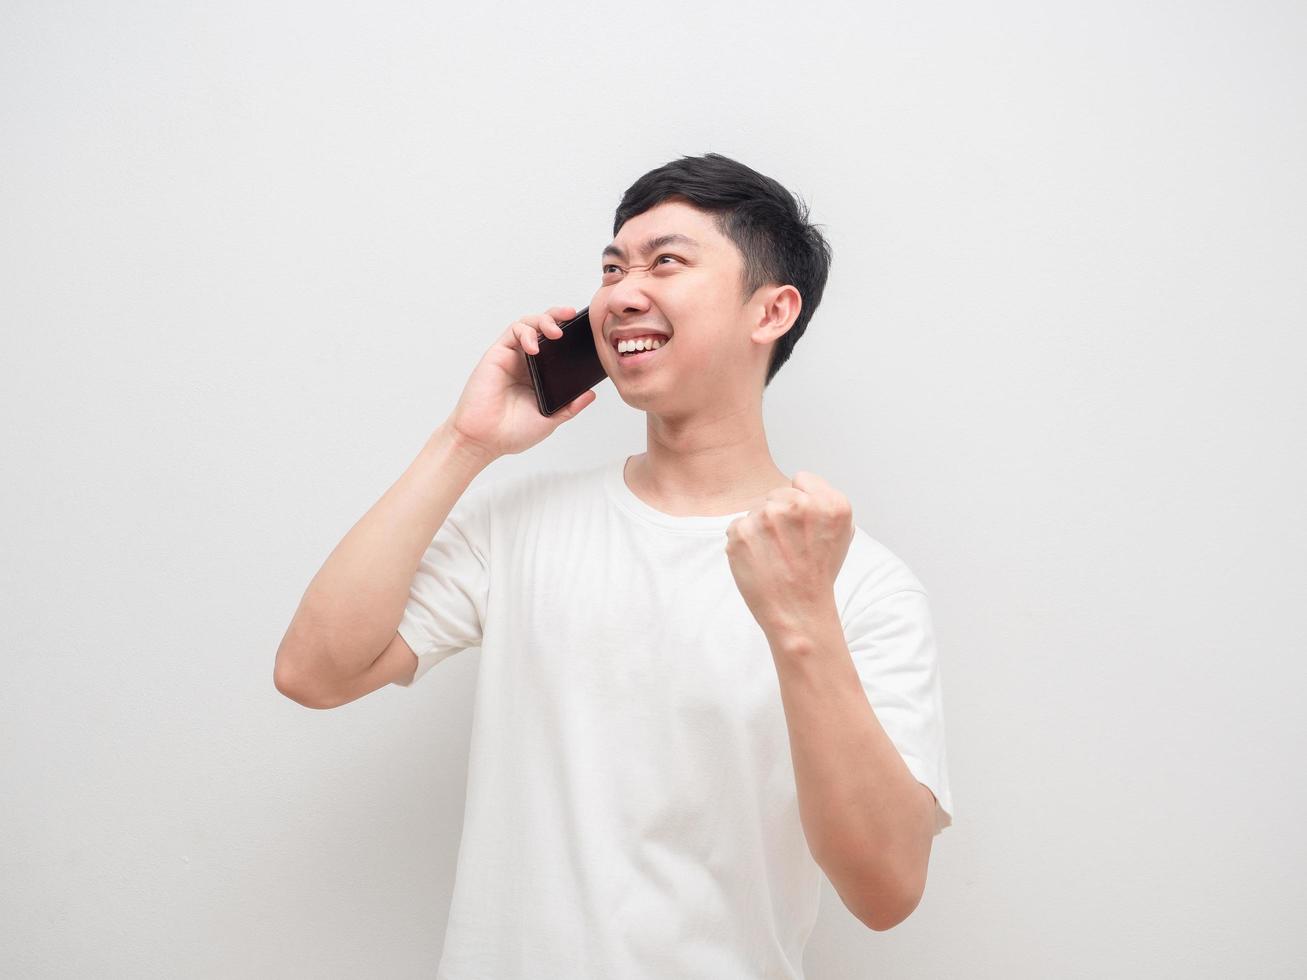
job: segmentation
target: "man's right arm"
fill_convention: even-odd
[[[329,708],[350,702],[391,682],[409,683],[417,670],[417,657],[396,631],[406,606],[411,584],[426,548],[474,479],[494,458],[459,438],[448,421],[436,430],[404,473],[342,539],[309,584],[278,649],[273,682],[281,693],[307,707]]]
[[[511,323],[488,349],[468,379],[453,413],[435,432],[401,477],[345,536],[310,583],[277,652],[274,681],[279,692],[309,707],[336,707],[395,681],[410,683],[418,666],[417,656],[397,633],[422,557],[475,476],[501,455],[522,452],[538,443],[596,399],[589,389],[549,417],[539,412],[526,355],[539,353],[541,339],[559,340],[564,334],[555,317],[574,317],[576,309],[558,305],[541,314],[528,315]]]

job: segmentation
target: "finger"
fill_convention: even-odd
[[[539,331],[547,337],[556,339],[562,336],[562,330],[552,315],[545,313],[540,315],[538,320],[539,324]]]
[[[497,340],[498,344],[503,346],[510,350],[516,350],[519,345],[519,341],[516,322],[508,324]]]
[[[548,315],[534,314],[529,314],[522,317],[519,321],[528,327],[535,343],[536,347],[533,353],[538,353],[538,342],[542,337],[547,336],[544,322]]]
[[[567,419],[574,418],[583,409],[597,398],[597,393],[590,388],[568,404],[564,411]]]
[[[539,349],[537,338],[537,332],[534,326],[523,321],[516,321],[513,326],[521,348],[526,352],[532,354],[539,354]]]

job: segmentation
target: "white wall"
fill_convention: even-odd
[[[273,689],[272,658],[304,587],[337,541],[395,479],[454,404],[470,369],[507,322],[528,311],[589,301],[619,195],[640,173],[685,153],[726,152],[801,192],[836,250],[826,301],[765,400],[777,464],[818,472],[851,497],[858,522],[903,557],[931,590],[942,662],[956,824],[936,840],[925,901],[890,933],[866,931],[828,888],[806,962],[810,978],[1285,976],[1302,965],[1304,591],[1307,587],[1305,323],[1307,16],[1296,3],[698,4],[476,5],[235,2],[213,5],[41,2],[0,6],[0,503],[4,519],[0,971],[10,977],[429,977],[442,941],[461,820],[475,650],[448,661],[411,691],[391,687],[336,711],[310,712]],[[643,419],[604,381],[596,404],[531,452],[499,461],[481,479],[643,451]]]

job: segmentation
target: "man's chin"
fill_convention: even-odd
[[[683,404],[683,399],[670,398],[668,393],[659,388],[640,384],[620,383],[614,382],[614,386],[622,400],[631,407],[643,411],[654,411],[660,409],[674,409],[677,403]]]

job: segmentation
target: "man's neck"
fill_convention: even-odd
[[[760,506],[769,490],[791,485],[791,479],[775,465],[765,443],[703,446],[693,449],[674,449],[651,439],[647,452],[629,458],[623,476],[630,490],[655,509],[673,516],[716,516],[752,510]]]

